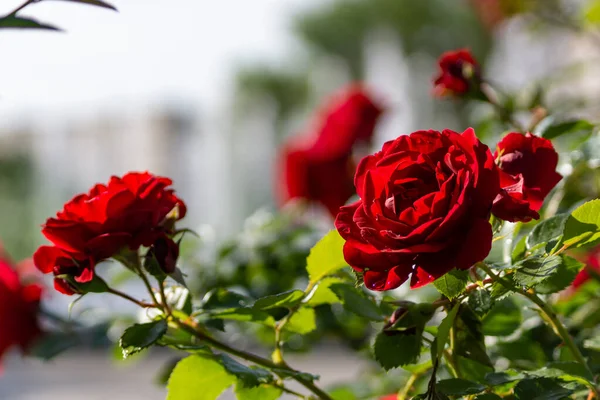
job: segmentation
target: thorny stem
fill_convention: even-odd
[[[28,6],[34,3],[41,1],[42,0],[28,0],[22,4],[15,9],[7,15],[7,17],[14,16],[20,11],[27,7]]]
[[[275,328],[275,348],[276,360],[277,364],[283,365],[287,365],[283,358],[283,341],[282,337],[283,329],[287,324],[292,317],[297,311],[299,309],[299,305],[294,307],[290,308],[289,313],[282,319],[277,324]],[[301,301],[305,299],[311,292],[314,288],[315,284],[313,283],[309,283],[304,293],[303,297]]]
[[[316,395],[318,399],[325,400],[333,400],[327,393],[315,385],[312,381],[301,376],[299,372],[287,366],[277,364],[270,360],[245,351],[236,349],[210,336],[198,328],[176,319],[175,321],[179,327],[215,348],[245,360],[266,368],[277,371],[277,370],[287,372],[295,380]]]
[[[109,288],[107,292],[125,299],[143,308],[161,308],[156,305],[157,304],[146,303],[138,300],[126,294],[115,289]]]
[[[136,255],[135,260],[133,267],[142,280],[153,302],[158,306],[158,303],[154,294],[154,291],[150,282],[148,278],[144,272],[139,255]],[[165,299],[162,299],[165,307],[167,307]],[[161,284],[161,292],[163,291]]]
[[[527,298],[539,307],[553,327],[554,331],[558,334],[572,354],[575,360],[583,366],[593,377],[593,374],[588,365],[585,359],[573,340],[566,328],[559,319],[557,315],[550,305],[542,300],[539,296],[532,292],[527,291],[514,285],[511,281],[494,273],[485,263],[478,263],[477,266],[484,271],[495,281],[499,283],[506,288],[519,294]],[[596,396],[600,398],[600,394],[595,386],[590,387]]]
[[[495,92],[492,87],[487,84],[483,83],[481,86],[481,91],[485,97],[488,103],[492,105],[496,110],[501,120],[506,123],[512,126],[519,131],[523,132],[524,129],[519,122],[514,119],[511,112],[507,110],[504,106],[499,103],[497,96]]]

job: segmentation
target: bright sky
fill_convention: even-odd
[[[316,0],[111,0],[119,12],[62,1],[47,1],[30,6],[23,14],[64,28],[66,32],[0,30],[0,117],[9,118],[16,113],[36,111],[55,114],[74,113],[112,104],[131,104],[172,98],[197,101],[206,109],[223,103],[231,92],[229,85],[234,68],[242,61],[263,60],[283,60],[299,46],[290,35],[289,23],[293,14],[322,1]],[[0,14],[6,14],[23,0],[2,0]]]

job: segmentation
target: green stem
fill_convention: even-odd
[[[42,0],[28,0],[22,4],[15,9],[6,16],[15,16],[18,12],[22,10],[28,6],[36,2],[40,1]]]
[[[299,372],[287,366],[283,365],[277,364],[270,360],[244,351],[236,349],[208,335],[204,332],[179,320],[174,321],[184,330],[215,348],[260,366],[273,370],[284,370],[289,373],[290,377],[292,378],[316,395],[320,400],[333,400],[327,393],[318,387],[310,380],[299,375]]]
[[[516,286],[509,280],[496,274],[484,263],[478,263],[477,266],[488,274],[493,279],[498,282],[506,288],[519,294],[527,298],[532,302],[537,305],[547,318],[554,330],[570,351],[576,362],[580,363],[591,374],[589,375],[594,376],[585,359],[565,327],[559,319],[557,315],[551,306],[534,293],[524,290],[521,288]],[[600,394],[594,386],[592,389],[598,398]]]
[[[107,292],[125,299],[143,308],[161,308],[157,306],[157,305],[140,301],[126,294],[115,289],[109,288]]]
[[[398,400],[406,400],[412,388],[419,376],[419,374],[412,374],[407,381],[405,385],[402,390],[398,393]]]
[[[283,318],[279,321],[275,327],[275,351],[274,353],[277,364],[286,365],[286,364],[283,358],[283,344],[284,344],[282,336],[284,328],[295,313],[297,312],[301,305],[297,305],[297,306],[290,308],[289,313]],[[309,283],[299,304],[309,295],[314,288],[315,283]]]

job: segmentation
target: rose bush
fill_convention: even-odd
[[[89,193],[78,195],[64,205],[64,209],[57,213],[56,217],[48,219],[43,227],[42,232],[46,238],[52,242],[54,246],[41,246],[34,255],[34,263],[42,273],[54,273],[56,289],[66,294],[74,294],[77,290],[69,279],[79,283],[90,282],[94,277],[94,270],[97,263],[113,256],[125,249],[135,251],[141,246],[151,247],[158,240],[162,245],[173,234],[172,223],[168,217],[172,214],[175,220],[183,218],[186,212],[185,204],[168,187],[173,183],[170,179],[146,173],[131,172],[122,177],[112,177],[107,185],[99,184],[93,187]]]
[[[356,169],[355,184],[360,200],[341,209],[334,225],[345,240],[344,253],[346,261],[357,271],[363,274],[365,285],[371,290],[388,290],[398,287],[411,276],[411,287],[423,286],[453,269],[467,269],[487,256],[491,248],[492,230],[489,220],[492,204],[499,191],[498,171],[489,148],[478,140],[473,130],[469,129],[461,134],[451,131],[419,131],[386,143],[381,151],[362,160]]]

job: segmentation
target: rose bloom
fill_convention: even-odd
[[[383,109],[373,101],[364,88],[358,85],[353,85],[334,97],[323,109],[320,113],[318,122],[309,135],[291,138],[283,146],[279,156],[277,184],[278,196],[282,205],[292,199],[303,199],[323,205],[334,218],[339,210],[355,192],[353,184],[353,173],[355,165],[353,159],[353,151],[358,143],[369,145],[377,122]]]
[[[130,172],[121,178],[113,176],[107,185],[99,184],[93,187],[89,193],[77,195],[65,205],[62,211],[58,212],[55,218],[48,219],[42,230],[45,237],[52,242],[54,246],[41,246],[34,255],[34,262],[37,268],[44,273],[53,273],[55,277],[55,288],[64,294],[73,294],[76,290],[60,275],[68,275],[77,282],[84,283],[93,280],[95,265],[99,262],[115,255],[125,248],[135,251],[141,246],[151,246],[158,240],[172,233],[172,225],[166,219],[176,209],[176,219],[182,219],[186,212],[185,204],[168,187],[173,183],[170,179],[153,175],[147,172]]]
[[[461,96],[477,88],[473,85],[478,85],[480,80],[479,66],[469,50],[465,49],[458,50],[445,52],[440,57],[438,61],[439,67],[439,73],[434,82],[434,95],[438,97],[455,96]]]
[[[387,395],[380,398],[380,400],[398,400],[398,398],[399,398],[397,394],[389,394],[391,395]]]
[[[431,282],[454,268],[467,269],[487,256],[491,248],[492,230],[489,220],[492,203],[499,191],[498,171],[489,148],[478,140],[472,128],[462,133],[450,131],[419,131],[386,143],[380,152],[364,158],[358,166],[355,177],[355,184],[360,200],[348,206],[342,207],[335,222],[336,227],[345,241],[344,258],[357,272],[362,273],[366,288],[382,291],[397,288],[411,275],[411,288],[419,287]]]
[[[541,208],[545,198],[562,178],[556,171],[559,157],[550,140],[530,134],[509,133],[498,144],[494,156],[497,160],[499,166],[501,191],[494,203],[493,212],[497,217],[511,222],[520,221],[528,222],[532,219],[539,219],[538,212]]]
[[[18,274],[6,256],[0,250],[0,360],[7,351],[15,346],[26,352],[41,334],[41,330],[38,324],[38,314],[42,288],[36,284],[23,284]]]

